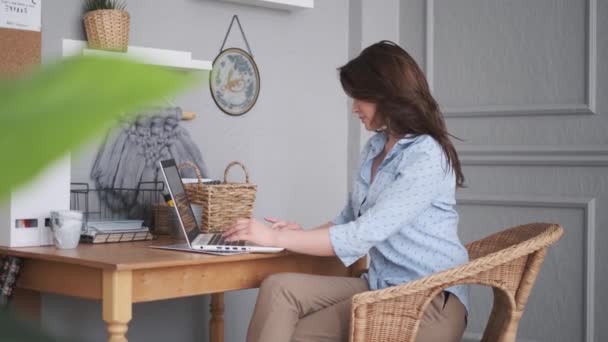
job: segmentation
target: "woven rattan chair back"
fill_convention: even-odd
[[[361,293],[353,297],[351,333],[351,342],[387,341],[414,342],[425,308],[435,296],[446,288],[461,284],[473,284],[491,286],[494,293],[494,301],[492,310],[482,338],[482,342],[515,342],[517,328],[528,298],[544,259],[547,248],[558,240],[563,233],[563,228],[557,224],[541,223],[533,223],[511,228],[466,245],[471,260],[466,264],[401,285],[381,290]]]

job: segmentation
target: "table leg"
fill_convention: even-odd
[[[210,342],[224,342],[224,293],[216,293],[211,295],[211,306],[210,313],[211,311],[210,328]]]
[[[40,323],[41,311],[41,296],[40,292],[32,290],[20,288],[15,288],[12,299],[12,303],[18,315],[33,322]]]
[[[107,325],[107,329],[109,334],[108,342],[127,342],[126,334],[128,329],[128,323],[132,317],[132,271],[105,270],[103,273],[103,295],[102,302],[103,318]]]

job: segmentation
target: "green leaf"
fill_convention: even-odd
[[[156,100],[172,94],[190,84],[196,79],[192,74],[169,70],[161,67],[141,64],[126,60],[103,57],[81,56],[62,60],[56,64],[46,65],[26,78],[16,81],[1,81],[0,86],[0,155],[3,167],[0,173],[0,199],[16,188],[32,178],[51,162],[84,143],[95,135],[106,129],[120,117]]]

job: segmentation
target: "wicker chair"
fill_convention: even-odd
[[[351,317],[350,342],[386,341],[415,342],[419,324],[428,303],[445,288],[459,284],[479,284],[493,287],[494,297],[493,308],[483,335],[482,342],[515,342],[517,329],[528,298],[544,259],[547,247],[559,240],[563,233],[563,228],[557,224],[533,223],[508,229],[466,245],[471,259],[469,263],[401,285],[375,291],[369,291],[354,296]]]

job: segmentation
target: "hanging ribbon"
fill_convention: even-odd
[[[245,34],[239,19],[237,15],[233,15],[231,22],[227,30],[218,55],[213,62],[213,69],[209,78],[211,95],[218,108],[228,115],[241,115],[249,111],[255,104],[259,95],[260,89],[260,78],[259,71],[255,62],[252,51]],[[236,22],[246,45],[247,51],[239,48],[229,48],[225,49],[226,42],[235,22]]]
[[[233,25],[236,20],[237,23],[243,39],[247,47],[247,49],[250,55],[253,56],[252,52],[245,34],[238,17],[237,15],[234,15],[231,21],[222,44],[220,48],[220,53],[222,52],[226,43],[228,37],[231,31]]]

